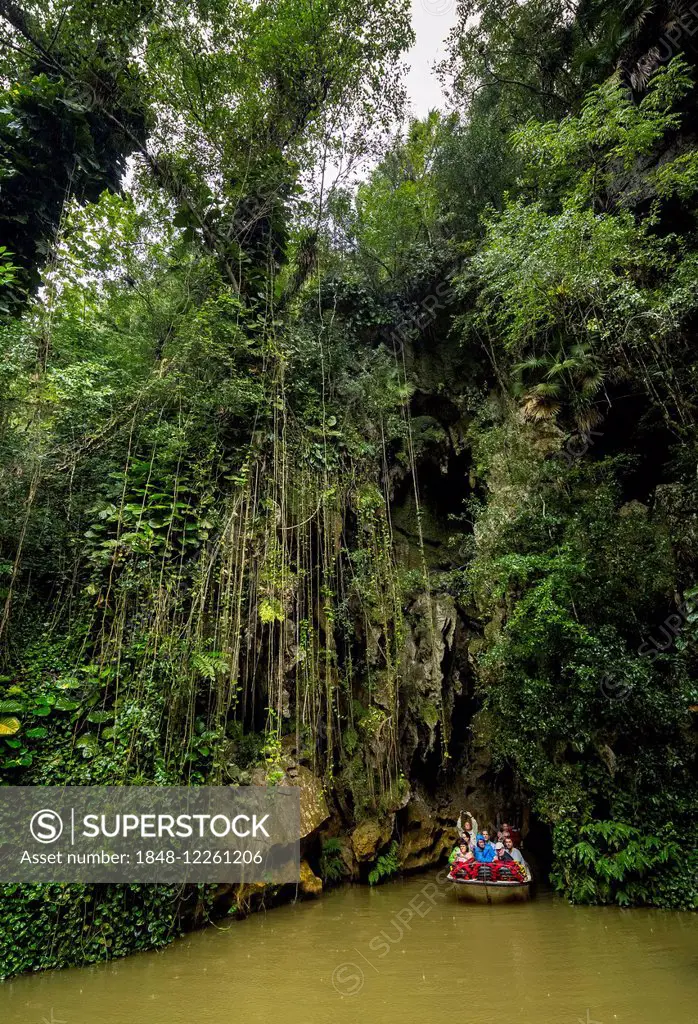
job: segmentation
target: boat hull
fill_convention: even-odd
[[[459,899],[472,903],[491,904],[527,901],[530,897],[530,882],[488,882],[476,880],[452,880],[452,884],[455,888]]]

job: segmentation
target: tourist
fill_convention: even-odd
[[[521,846],[521,832],[517,827],[513,826],[508,826],[509,832],[511,836],[513,843],[514,847],[517,848]]]
[[[466,840],[463,840],[455,846],[450,855],[448,862],[450,868],[459,863],[467,862],[473,859],[473,855],[470,849],[469,844]]]
[[[481,863],[491,863],[495,857],[495,851],[494,846],[485,839],[485,833],[478,833],[477,835],[474,856],[477,861]]]
[[[512,836],[508,836],[505,840],[504,847],[499,859],[505,861],[514,861],[523,865],[525,863],[521,851],[514,846]]]
[[[492,859],[494,859],[494,845],[491,840],[489,831],[483,828],[482,833],[483,837],[487,846],[491,849],[492,853]]]
[[[477,822],[471,812],[465,812],[465,820],[463,820],[463,811],[458,817],[457,828],[461,837],[466,839],[471,850],[474,850],[478,828]]]
[[[457,864],[467,863],[474,860],[474,856],[468,844],[466,843],[460,845],[459,853],[456,860]]]

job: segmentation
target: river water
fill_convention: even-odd
[[[331,892],[317,901],[289,905],[188,936],[164,950],[98,966],[19,978],[0,988],[0,1020],[5,1024],[158,1024],[273,1024],[432,1024],[449,1021],[453,1024],[698,1024],[698,917],[690,914],[609,908],[574,908],[551,894],[541,893],[527,905],[473,906],[458,901],[434,872],[374,888],[349,887]]]

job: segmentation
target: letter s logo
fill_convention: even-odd
[[[63,821],[58,813],[50,809],[44,809],[35,813],[30,822],[30,830],[32,835],[37,842],[44,844],[49,844],[57,841],[63,833]]]

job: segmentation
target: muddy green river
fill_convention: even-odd
[[[458,902],[433,873],[383,885],[374,890],[358,887],[334,891],[318,901],[286,906],[186,937],[161,952],[142,954],[110,964],[20,978],[1,987],[2,1024],[228,1024],[232,1022],[295,1024],[432,1024],[449,1021],[453,1024],[578,1024],[696,1024],[698,1020],[698,918],[694,915],[657,911],[575,908],[545,892],[529,903],[506,906],[472,906]]]

